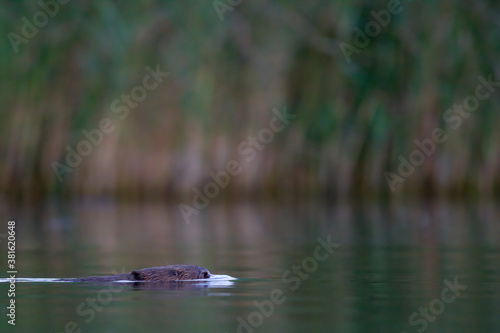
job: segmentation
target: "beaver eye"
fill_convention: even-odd
[[[174,270],[172,270],[171,273],[172,276],[178,276],[178,272]]]

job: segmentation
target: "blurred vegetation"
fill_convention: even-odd
[[[239,160],[238,145],[270,123],[273,108],[286,109],[298,116],[237,176],[223,192],[231,197],[257,195],[288,197],[316,196],[388,197],[392,195],[491,196],[499,193],[500,148],[500,93],[494,92],[449,138],[392,194],[383,175],[386,171],[397,172],[399,155],[406,157],[416,148],[414,140],[429,138],[434,127],[448,128],[442,119],[445,111],[475,92],[478,76],[500,78],[500,3],[493,1],[403,1],[403,10],[348,64],[338,45],[342,42],[353,44],[354,26],[363,29],[373,18],[369,11],[387,9],[387,1],[243,1],[219,18],[212,1],[185,2],[156,0],[124,2],[106,0],[93,2],[75,0],[60,6],[58,13],[15,53],[8,38],[9,31],[21,35],[22,17],[32,18],[40,8],[37,1],[7,1],[0,3],[0,98],[3,106],[0,115],[0,191],[10,198],[38,198],[50,194],[69,196],[108,194],[133,198],[158,195],[191,198],[193,186],[201,189],[210,180],[208,172],[223,170],[228,160]],[[64,164],[67,144],[74,148],[84,138],[82,131],[97,128],[101,119],[112,118],[117,128],[59,183],[52,166],[54,160]],[[112,102],[142,82],[147,66],[157,66],[171,74],[121,121],[111,111]]]

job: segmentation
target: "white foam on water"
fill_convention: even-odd
[[[238,279],[228,275],[220,275],[212,274],[209,278],[205,279],[184,280],[181,282],[192,282],[196,285],[202,285],[210,287],[228,287],[233,285],[234,283],[233,281]],[[148,281],[138,281],[122,280],[112,282],[119,283],[148,283]]]
[[[67,282],[72,282],[70,281],[62,281],[58,278],[16,278],[15,281],[16,283],[23,282]],[[0,278],[0,283],[4,282],[9,283],[10,283],[11,279],[8,279]]]
[[[205,285],[209,287],[229,287],[235,284],[234,283],[233,281],[238,279],[228,275],[217,275],[213,274],[209,277],[211,278],[204,279],[190,280],[196,282],[197,285]]]
[[[224,280],[228,281],[233,280],[237,280],[237,278],[227,275],[218,275],[212,274],[209,279],[203,279],[206,280]]]
[[[233,280],[237,279],[228,275],[221,275],[211,274],[210,278],[204,279],[186,280],[184,281],[189,281],[196,282],[200,284],[205,284],[208,286],[229,286],[233,284]],[[60,278],[16,278],[15,281],[17,283],[27,282],[50,283],[61,283],[74,282],[72,281],[61,281]],[[113,282],[126,283],[135,283],[139,281],[120,280]],[[10,283],[11,279],[0,278],[0,283]]]

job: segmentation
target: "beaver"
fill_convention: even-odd
[[[180,281],[210,278],[211,274],[206,268],[192,265],[171,265],[167,266],[147,268],[133,271],[132,272],[106,276],[94,276],[79,278],[69,278],[59,279],[59,281],[86,282],[111,282],[123,280],[138,282],[138,281],[151,282],[163,282]]]

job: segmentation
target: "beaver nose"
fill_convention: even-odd
[[[199,271],[199,278],[202,279],[210,278],[210,273],[206,268],[200,267],[198,271]]]

